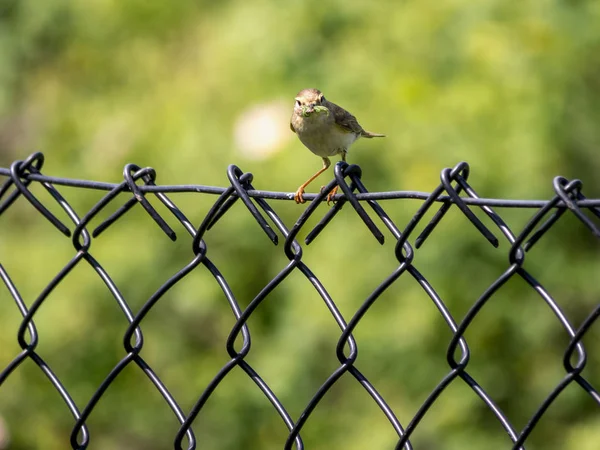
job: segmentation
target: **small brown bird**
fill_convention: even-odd
[[[330,166],[329,156],[340,154],[343,161],[345,161],[348,148],[360,137],[372,138],[377,137],[385,137],[385,135],[372,133],[364,130],[359,124],[354,116],[341,107],[327,100],[318,89],[308,88],[300,91],[295,98],[294,110],[291,118],[290,127],[298,136],[300,140],[309,150],[323,159],[323,167],[298,188],[294,196],[296,203],[305,203],[303,195],[307,186]],[[337,185],[327,196],[328,203],[332,200],[337,190]]]

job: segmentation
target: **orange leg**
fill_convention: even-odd
[[[306,187],[315,179],[327,169],[330,165],[330,161],[327,157],[323,157],[323,167],[298,188],[294,196],[294,200],[298,203],[305,203],[303,196]]]

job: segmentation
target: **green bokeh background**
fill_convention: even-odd
[[[386,139],[357,142],[348,158],[363,168],[363,181],[370,190],[432,190],[439,182],[439,170],[465,160],[471,165],[471,183],[483,197],[551,199],[554,175],[582,179],[587,197],[600,197],[600,3],[596,1],[376,1],[360,0],[230,1],[0,0],[0,166],[5,167],[39,149],[46,155],[45,174],[119,183],[125,163],[155,167],[159,184],[227,185],[226,167],[233,163],[254,174],[256,189],[293,192],[321,163],[288,131],[269,154],[259,156],[242,151],[235,137],[236,123],[257,105],[284,104],[291,110],[295,93],[304,87],[318,87],[332,100],[354,113],[366,129],[387,134]],[[520,430],[565,373],[561,360],[570,339],[541,298],[521,280],[511,280],[492,298],[466,332],[472,355],[468,370]],[[354,333],[360,347],[356,366],[374,383],[405,426],[449,369],[444,356],[452,334],[417,282],[404,276],[381,296]],[[251,316],[252,348],[247,360],[270,385],[295,420],[322,383],[337,367],[335,347],[340,331],[308,281],[295,271]],[[218,285],[202,266],[167,293],[143,322],[143,356],[169,388],[186,413],[228,358],[224,343],[234,320]],[[124,354],[122,338],[128,323],[91,267],[81,264],[52,293],[35,316],[40,338],[37,350],[64,383],[81,409]],[[172,275],[192,259],[190,240],[182,227],[175,227],[180,239],[173,245],[139,206],[92,243],[91,250],[120,288],[134,312]],[[494,250],[454,208],[415,257],[415,265],[430,281],[459,321],[480,294],[508,267],[508,244]],[[391,235],[381,248],[348,206],[304,253],[304,260],[325,283],[347,320],[365,298],[397,265]],[[140,369],[130,365],[112,385],[88,419],[92,449],[170,449],[179,423]],[[578,220],[568,213],[526,257],[525,268],[549,290],[576,328],[600,300],[598,242]],[[193,425],[201,449],[281,449],[287,433],[284,424],[254,384],[241,370],[234,370],[214,393]],[[66,449],[74,421],[38,367],[26,360],[0,388],[4,449]],[[22,198],[0,220],[0,259],[29,306],[74,253],[72,245]],[[308,449],[392,449],[397,439],[390,424],[358,383],[347,375],[327,394],[301,433]],[[225,275],[243,308],[287,262],[280,246],[273,246],[240,203],[206,237],[209,256]],[[415,450],[510,449],[510,440],[488,408],[459,380],[447,388],[412,436]],[[596,450],[600,441],[599,405],[573,384],[551,406],[527,441],[527,449]],[[0,368],[20,352],[15,337],[21,318],[5,287],[0,289]],[[216,196],[182,194],[170,196],[198,226]],[[600,386],[599,325],[583,339],[589,353],[584,376],[596,387]],[[421,203],[411,200],[381,202],[402,229]],[[82,216],[104,193],[60,188]],[[304,207],[281,201],[271,203],[290,227]],[[517,233],[534,212],[530,210],[500,210]],[[31,190],[49,206],[53,201],[38,185]],[[301,239],[326,209],[323,205],[300,235]]]

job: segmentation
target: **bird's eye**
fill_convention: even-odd
[[[325,101],[325,97],[323,96],[322,95],[320,99],[320,103],[326,102]]]
[[[301,104],[300,100],[296,100],[296,106],[300,107],[301,105]]]

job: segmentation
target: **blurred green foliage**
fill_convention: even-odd
[[[294,94],[304,87],[319,87],[329,99],[352,111],[366,129],[387,134],[386,140],[358,142],[348,157],[364,169],[363,179],[369,190],[433,190],[440,170],[465,159],[471,166],[471,183],[485,197],[550,199],[554,175],[583,179],[586,196],[600,196],[600,2],[579,0],[506,2],[357,0],[247,1],[0,0],[0,165],[4,167],[38,149],[46,155],[46,174],[117,182],[126,162],[157,169],[157,183],[227,185],[226,166],[233,163],[255,174],[255,188],[291,192],[321,165],[288,130],[267,156],[244,152],[235,137],[236,124],[255,105],[284,102],[291,114]],[[492,298],[466,332],[472,355],[469,370],[520,430],[564,374],[562,359],[569,337],[540,297],[521,280],[513,279]],[[448,371],[444,355],[452,333],[416,282],[405,275],[380,298],[354,333],[360,346],[357,367],[376,385],[405,426],[431,391]],[[271,294],[250,319],[253,346],[248,359],[296,418],[336,365],[335,348],[340,331],[307,280],[295,272]],[[201,266],[166,295],[143,322],[144,356],[187,413],[206,385],[228,359],[223,345],[234,321],[221,290]],[[52,293],[35,317],[40,337],[38,350],[82,408],[124,353],[121,340],[128,323],[91,267],[81,264]],[[91,253],[104,265],[135,312],[161,284],[193,257],[186,232],[178,227],[179,240],[173,246],[141,209],[136,208],[92,244]],[[506,243],[495,251],[457,211],[451,211],[415,259],[415,265],[433,283],[457,321],[508,265]],[[324,282],[347,320],[375,287],[397,266],[390,240],[380,248],[349,207],[305,252],[304,260]],[[178,424],[156,390],[138,367],[127,367],[90,415],[91,449],[170,449]],[[552,294],[576,327],[599,301],[599,246],[584,226],[568,214],[527,257],[525,266]],[[253,448],[280,449],[287,433],[284,425],[250,379],[236,369],[215,392],[194,424],[200,448],[226,450]],[[0,411],[14,449],[66,449],[74,419],[38,368],[28,360],[0,388]],[[73,246],[21,199],[0,220],[0,257],[28,305],[74,254]],[[311,417],[302,434],[308,449],[392,449],[397,438],[387,421],[355,379],[347,376],[333,387]],[[207,235],[208,253],[229,282],[243,308],[287,262],[280,248],[272,246],[240,203]],[[508,437],[492,414],[460,380],[445,390],[413,435],[416,450],[510,448]],[[552,405],[529,438],[527,449],[596,450],[600,441],[598,405],[576,385],[571,385]],[[20,351],[15,339],[20,317],[6,289],[0,289],[0,368]],[[184,194],[171,197],[198,225],[216,197]],[[600,378],[599,326],[584,339],[590,350],[584,376],[598,387]],[[402,229],[421,203],[397,200],[383,204]],[[103,193],[62,188],[62,192],[82,215]],[[290,227],[304,207],[279,201],[274,206]],[[519,231],[533,211],[502,210],[510,226]],[[50,197],[35,185],[33,191],[50,205]]]

